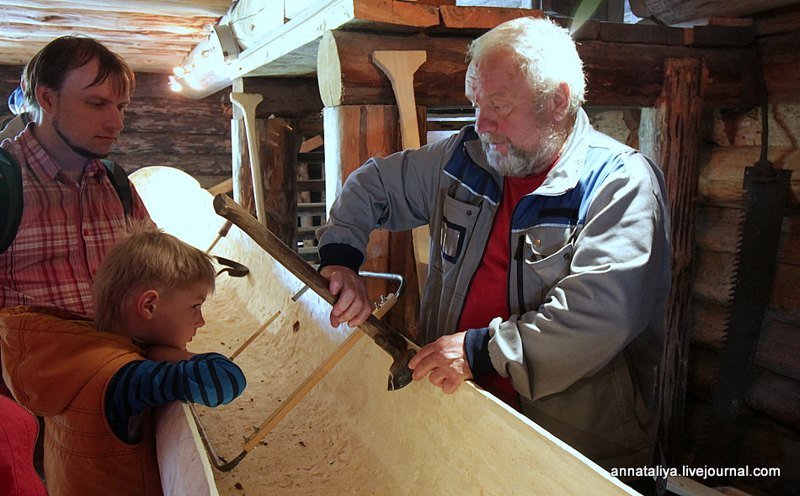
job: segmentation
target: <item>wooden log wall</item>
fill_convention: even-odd
[[[130,173],[142,167],[159,165],[176,167],[194,176],[203,186],[208,187],[229,178],[231,173],[230,106],[226,90],[199,100],[187,99],[171,91],[168,87],[166,76],[161,74],[137,73],[136,91],[126,112],[125,127],[109,158],[119,163]],[[0,66],[0,121],[10,117],[10,113],[4,101],[18,84],[22,66]]]
[[[695,249],[691,271],[689,317],[686,332],[690,338],[689,344],[686,409],[682,437],[683,451],[670,461],[674,465],[704,466],[702,461],[693,457],[696,444],[713,425],[710,419],[709,407],[719,353],[725,342],[725,333],[734,281],[737,249],[743,217],[744,197],[742,182],[745,167],[753,164],[759,158],[761,125],[759,109],[721,111],[717,109],[705,112],[703,119],[694,231]],[[800,149],[800,104],[784,104],[771,105],[769,121],[769,158],[776,166],[793,170],[789,204],[783,225],[774,284],[754,360],[759,370],[756,381],[747,393],[746,435],[736,467],[780,467],[782,472],[781,478],[754,477],[734,480],[732,484],[755,495],[794,495],[800,486]],[[629,110],[589,109],[590,119],[595,128],[633,146],[639,141],[637,115]]]
[[[779,104],[771,107],[768,159],[777,167],[793,170],[788,211],[784,219],[774,283],[755,358],[759,371],[757,380],[748,393],[746,402],[751,414],[746,420],[747,437],[739,452],[739,465],[782,467],[782,478],[754,478],[740,482],[770,494],[790,494],[790,489],[800,487],[800,358],[800,220],[800,153],[797,149],[797,140],[800,136],[799,105]],[[743,215],[744,197],[742,182],[744,167],[754,164],[760,155],[760,111],[753,109],[745,112],[714,112],[710,119],[710,143],[701,153],[696,237],[697,249],[693,285],[692,331],[693,337],[690,358],[688,412],[689,419],[698,417],[708,424],[707,409],[711,398],[710,387],[716,381],[715,370],[719,351],[724,344],[730,297],[735,283],[736,252],[740,237],[749,235],[740,231]],[[777,437],[783,440],[775,449],[768,449],[765,443]],[[701,431],[695,430],[690,433],[692,437],[701,438]],[[698,429],[713,428],[712,424],[698,427]]]

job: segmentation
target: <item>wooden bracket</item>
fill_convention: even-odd
[[[261,183],[262,177],[259,159],[259,148],[256,133],[256,108],[263,99],[263,96],[259,94],[232,92],[230,95],[231,102],[243,113],[251,168],[251,176],[257,216],[259,222],[266,226],[267,224],[263,186]]]
[[[420,50],[412,51],[374,51],[372,55],[373,63],[381,69],[390,80],[397,103],[400,122],[403,149],[420,148],[420,137],[417,116],[413,82],[415,72],[427,59],[427,52]],[[414,229],[412,233],[419,293],[421,297],[425,285],[429,263],[430,239],[430,228],[426,225]]]

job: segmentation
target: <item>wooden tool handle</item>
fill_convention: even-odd
[[[214,207],[216,212],[236,225],[274,258],[279,263],[285,267],[301,281],[332,305],[338,299],[328,290],[328,281],[296,253],[287,246],[249,213],[226,195],[220,194],[214,198]],[[401,335],[373,316],[357,328],[369,336],[383,349],[391,356],[396,359],[404,355],[408,348],[408,343]]]

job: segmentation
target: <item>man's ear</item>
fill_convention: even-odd
[[[151,320],[153,317],[159,302],[159,293],[154,289],[149,289],[140,293],[136,299],[135,304],[135,310],[140,317],[146,320]]]
[[[56,90],[44,85],[40,84],[35,87],[35,96],[41,110],[46,113],[51,114],[55,108],[58,95]]]
[[[562,82],[554,92],[551,97],[553,106],[552,117],[555,122],[561,122],[567,117],[569,108],[570,94],[570,89],[568,85]]]

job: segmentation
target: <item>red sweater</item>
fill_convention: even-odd
[[[510,264],[510,250],[511,220],[515,207],[524,196],[538,188],[547,176],[549,170],[539,175],[524,177],[505,177],[503,194],[482,259],[473,277],[459,322],[458,331],[486,328],[491,320],[497,317],[507,320],[510,316],[508,301],[508,275]],[[474,379],[479,385],[516,409],[520,409],[518,395],[509,379],[493,372]]]

